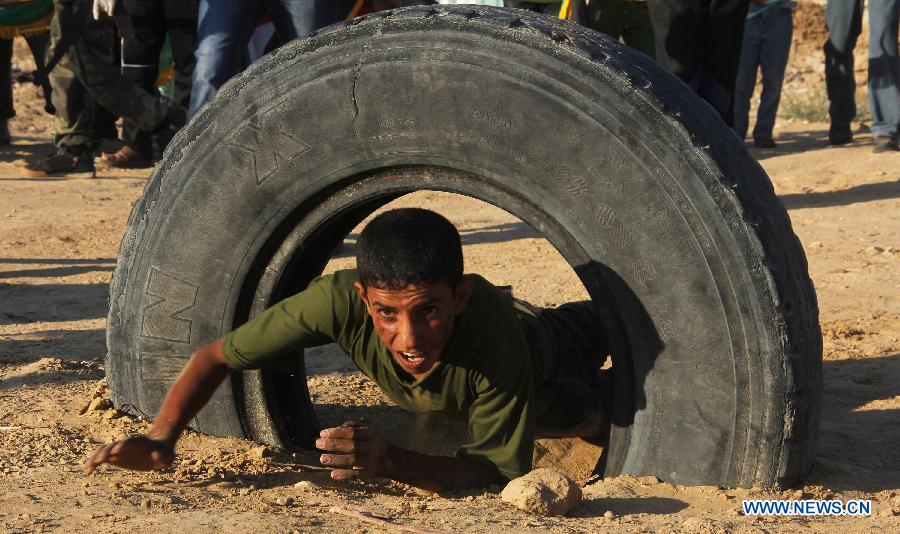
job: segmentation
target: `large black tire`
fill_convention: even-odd
[[[513,213],[544,234],[573,267],[594,300],[607,312],[609,336],[623,340],[612,349],[617,385],[614,429],[602,464],[605,474],[649,474],[674,483],[732,486],[788,486],[811,467],[821,388],[821,340],[816,299],[801,247],[765,173],[708,105],[643,55],[573,24],[516,10],[463,6],[411,8],[378,14],[331,27],[281,48],[229,83],[174,140],[132,212],[111,288],[107,373],[115,405],[152,415],[189,354],[305,284],[320,272],[335,244],[366,216],[391,199],[417,189],[445,190],[480,198]],[[301,368],[292,373],[254,372],[239,374],[221,388],[195,421],[194,427],[210,434],[243,436],[275,444],[309,444],[317,429]]]

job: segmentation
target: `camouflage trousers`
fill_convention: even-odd
[[[97,141],[105,137],[115,137],[114,116],[122,117],[140,128],[151,130],[162,124],[168,116],[170,106],[156,95],[146,91],[122,74],[117,60],[116,29],[111,18],[105,16],[95,21],[91,13],[91,2],[83,0],[54,0],[56,12],[51,23],[51,38],[47,57],[49,62],[58,56],[58,62],[49,73],[53,103],[56,109],[54,143],[60,147],[83,147],[94,149]],[[65,52],[60,55],[56,52],[58,46]]]

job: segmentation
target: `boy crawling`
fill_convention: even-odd
[[[554,309],[538,309],[514,298],[476,274],[464,274],[460,236],[453,225],[439,214],[423,209],[396,209],[377,216],[365,228],[357,241],[357,268],[314,279],[305,290],[280,302],[226,336],[197,350],[170,389],[149,432],[100,447],[84,464],[88,474],[104,463],[135,470],[161,469],[173,464],[176,440],[220,384],[234,370],[263,367],[270,362],[303,354],[301,349],[334,342],[401,408],[412,411],[458,412],[467,417],[471,441],[450,457],[421,454],[383,441],[368,428],[352,422],[322,430],[315,446],[324,451],[319,461],[332,469],[332,478],[384,477],[434,491],[483,487],[517,477],[531,470],[534,436],[596,438],[608,430],[609,385],[600,368],[606,356],[599,322],[591,302],[569,303]]]

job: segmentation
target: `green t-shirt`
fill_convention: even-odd
[[[345,270],[315,279],[305,290],[280,302],[225,337],[223,349],[227,363],[238,370],[281,364],[287,359],[299,357],[301,349],[335,342],[345,350],[358,368],[376,383],[400,407],[409,411],[436,411],[466,416],[472,441],[456,451],[458,456],[492,467],[509,480],[531,470],[534,430],[536,374],[541,374],[543,355],[529,348],[533,336],[514,308],[512,299],[480,276],[464,275],[474,281],[473,293],[465,309],[455,320],[453,334],[439,361],[426,376],[416,382],[404,378],[377,334],[363,302],[354,287],[359,275],[355,270]]]

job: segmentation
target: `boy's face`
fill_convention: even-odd
[[[406,372],[416,378],[428,372],[440,358],[451,337],[455,316],[462,312],[471,294],[473,283],[469,280],[464,280],[454,289],[446,282],[431,284],[411,285],[399,290],[383,289],[374,286],[364,287],[357,282],[355,286],[366,306],[380,339],[390,351],[395,362]]]

